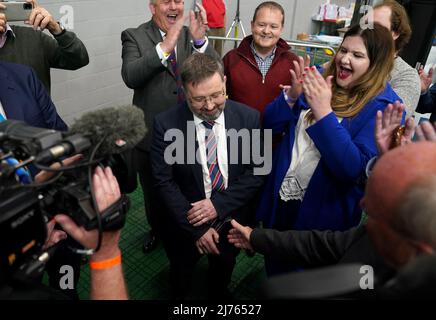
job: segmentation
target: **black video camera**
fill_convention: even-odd
[[[18,271],[27,274],[41,271],[42,266],[41,259],[42,249],[47,237],[46,223],[54,216],[59,213],[67,214],[79,225],[88,230],[99,228],[100,232],[104,230],[118,230],[124,226],[126,214],[130,205],[127,196],[122,196],[120,200],[100,214],[96,208],[91,189],[91,174],[97,165],[117,164],[117,157],[107,157],[103,159],[93,160],[91,155],[94,147],[86,137],[79,134],[72,134],[46,129],[31,127],[20,121],[9,120],[0,123],[0,260],[0,277],[6,277]],[[84,158],[69,167],[61,167],[54,171],[54,177],[49,180],[38,184],[32,181],[32,177],[38,169],[43,169],[53,162],[59,162],[64,155],[74,155],[80,153],[85,154]]]

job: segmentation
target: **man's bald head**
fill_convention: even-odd
[[[433,184],[429,182],[429,178],[436,177],[436,142],[418,142],[394,149],[381,157],[377,162],[368,181],[362,205],[368,216],[367,228],[373,242],[380,254],[393,266],[400,266],[410,261],[418,252],[427,251],[422,248],[426,245],[430,244],[426,239],[413,236],[422,233],[425,223],[420,225],[412,230],[408,230],[404,223],[407,214],[414,215],[415,219],[425,215],[430,225],[431,221],[424,208],[418,209],[418,202],[423,204],[422,197],[425,193],[425,188],[432,188]],[[408,209],[404,213],[406,202]],[[416,190],[416,196],[412,196]],[[436,210],[433,215],[436,216]]]
[[[364,200],[364,208],[367,213],[371,215],[383,215],[386,219],[391,220],[393,214],[397,209],[402,200],[407,189],[413,184],[417,183],[431,175],[436,175],[436,144],[433,142],[417,142],[392,150],[381,157],[377,162],[372,172],[367,184]]]

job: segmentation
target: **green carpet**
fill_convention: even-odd
[[[145,232],[149,229],[144,212],[142,191],[139,186],[136,191],[129,195],[131,202],[131,207],[128,214],[126,224],[122,232],[120,246],[123,253],[123,267],[130,299],[139,300],[164,300],[169,299],[169,264],[163,248],[161,244],[149,254],[142,253],[142,245]],[[259,255],[250,258],[242,251],[238,257],[236,266],[233,273],[230,289],[235,299],[256,299],[261,284],[265,277],[263,257]],[[187,299],[204,299],[207,293],[206,283],[207,265],[207,260],[204,256],[199,262],[194,273],[194,279],[192,287],[192,295]],[[89,295],[89,266],[83,265],[78,290],[81,299],[87,299]]]

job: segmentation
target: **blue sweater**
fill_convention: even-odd
[[[373,99],[353,118],[345,118],[339,123],[333,112],[316,122],[307,129],[307,133],[314,142],[321,155],[321,159],[312,176],[299,210],[294,229],[303,230],[315,229],[322,230],[345,230],[359,223],[361,216],[359,202],[363,195],[363,188],[358,182],[364,173],[367,162],[377,154],[374,134],[376,111],[385,109],[389,103],[401,100],[388,84],[383,92]],[[264,222],[264,227],[271,227],[275,226],[277,206],[281,184],[288,170],[292,157],[292,151],[295,138],[295,128],[302,110],[310,107],[302,94],[292,109],[287,104],[282,94],[266,107],[264,115],[264,129],[273,129],[273,134],[284,133],[281,144],[274,150],[272,171],[265,186],[257,212],[257,219]]]

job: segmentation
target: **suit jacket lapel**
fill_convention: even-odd
[[[158,27],[153,20],[150,20],[148,24],[147,22],[144,26],[145,30],[144,30],[146,34],[150,39],[153,43],[155,46],[158,43],[163,41],[160,31]]]
[[[8,119],[23,119],[24,115],[22,113],[22,108],[18,107],[16,103],[20,103],[19,101],[20,97],[16,96],[16,90],[13,82],[9,77],[5,70],[0,66],[0,98],[5,114]]]
[[[225,124],[227,137],[227,148],[228,170],[228,177],[229,181],[231,181],[233,176],[234,176],[234,172],[235,166],[231,164],[230,159],[230,139],[227,133],[229,129],[241,130],[241,126],[233,112],[231,104],[227,100],[226,105],[226,106],[224,110]]]
[[[177,64],[180,69],[183,63],[188,57],[191,53],[191,51],[187,50],[186,49],[187,42],[190,49],[191,45],[186,37],[187,37],[187,32],[183,32],[186,30],[182,29],[177,44]]]
[[[195,142],[195,151],[194,160],[195,160],[194,164],[189,165],[193,173],[194,179],[195,179],[195,183],[201,193],[203,198],[205,197],[202,166],[197,162],[195,156],[199,147],[196,132],[194,124]],[[192,141],[189,141],[190,138],[187,132],[187,124],[189,120],[193,124],[194,122],[193,115],[188,106],[186,102],[180,107],[184,109],[183,110],[184,117],[181,117],[183,120],[181,124],[185,139],[185,152],[188,151],[186,147],[188,143],[192,143]],[[185,161],[187,161],[187,153],[185,156]]]

